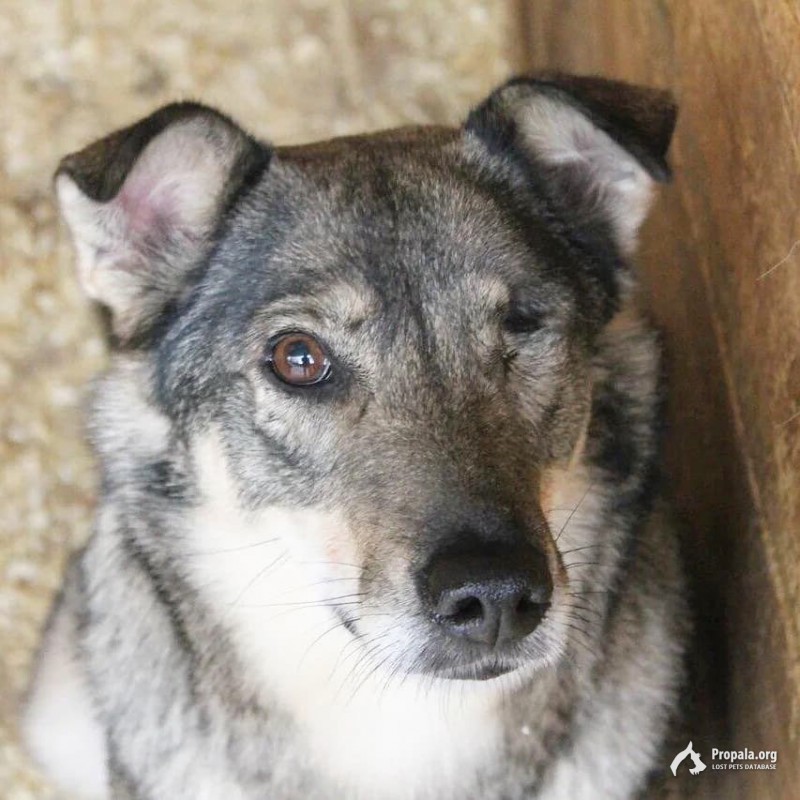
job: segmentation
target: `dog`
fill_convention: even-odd
[[[663,395],[657,336],[637,309],[631,258],[656,185],[671,177],[666,157],[677,114],[670,93],[594,77],[544,73],[512,79],[472,110],[461,127],[413,127],[301,146],[273,147],[254,138],[225,115],[195,102],[174,103],[62,160],[55,179],[58,201],[75,246],[81,284],[108,314],[111,366],[94,388],[89,431],[102,473],[95,532],[71,565],[44,639],[21,725],[31,754],[70,796],[135,800],[564,800],[634,798],[648,791],[680,702],[688,614],[677,539],[658,492]]]

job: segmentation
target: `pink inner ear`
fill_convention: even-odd
[[[123,186],[116,199],[130,237],[134,239],[160,231],[164,231],[180,222],[179,203],[180,188],[174,180],[135,178]]]

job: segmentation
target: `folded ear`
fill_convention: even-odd
[[[470,114],[464,129],[482,142],[493,155],[508,160],[512,168],[537,177],[536,186],[567,221],[576,220],[583,224],[599,220],[608,225],[622,251],[628,253],[635,248],[638,230],[648,210],[655,181],[666,181],[671,176],[666,156],[676,120],[676,106],[670,92],[597,78],[550,73],[514,79],[500,88]]]
[[[232,120],[214,110],[195,103],[174,103],[129,127],[114,133],[61,161],[54,181],[61,210],[71,232],[78,259],[80,279],[87,294],[110,309],[114,331],[123,342],[143,332],[189,287],[193,274],[208,251],[224,214],[237,194],[256,179],[269,164],[269,150],[243,132]]]

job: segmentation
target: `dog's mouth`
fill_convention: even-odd
[[[458,681],[488,681],[514,672],[520,665],[494,661],[469,665],[462,665],[437,669],[429,674],[442,679]]]
[[[407,672],[447,681],[486,682],[509,675],[530,665],[537,659],[518,643],[493,649],[472,646],[454,651],[451,643],[437,641],[435,638],[420,647],[421,652],[415,656],[410,654],[417,648],[412,647],[406,654],[410,656],[406,666]],[[343,610],[334,606],[330,609],[341,625],[352,637],[369,642],[370,636],[360,629],[358,624],[359,618],[351,616]],[[401,656],[400,661],[406,660]]]
[[[423,674],[443,680],[484,682],[507,675],[515,671],[523,665],[523,661],[517,660],[502,659],[496,657],[479,659],[468,663],[447,665],[439,664],[415,670]],[[355,621],[339,608],[332,608],[333,612],[345,630],[359,640],[362,636]]]

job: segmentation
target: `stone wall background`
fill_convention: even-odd
[[[97,320],[79,292],[67,239],[56,218],[50,179],[60,157],[176,98],[194,98],[219,106],[259,136],[284,144],[408,123],[457,122],[470,106],[510,73],[515,55],[513,8],[500,0],[377,0],[373,2],[264,0],[128,0],[0,0],[0,503],[0,795],[6,800],[27,800],[51,797],[17,746],[13,720],[39,634],[66,559],[88,534],[94,494],[92,464],[83,442],[81,407],[88,381],[105,363]]]

